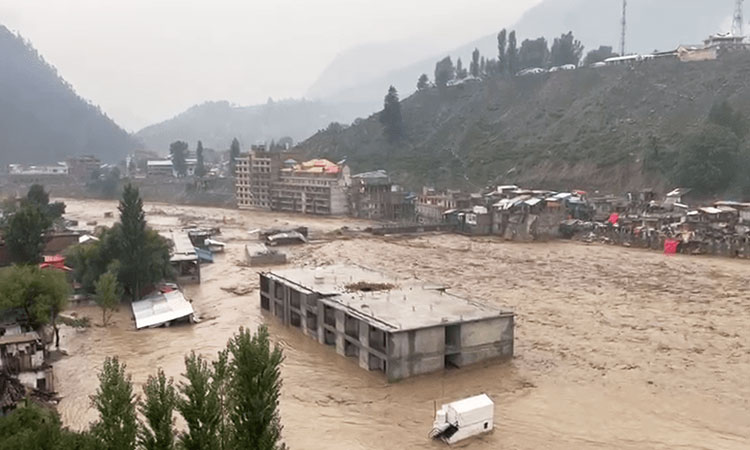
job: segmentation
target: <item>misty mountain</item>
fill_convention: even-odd
[[[166,155],[170,143],[178,140],[187,141],[192,149],[200,139],[205,147],[221,150],[228,149],[232,139],[237,137],[244,149],[259,141],[269,142],[284,137],[290,137],[296,141],[303,139],[326,127],[332,122],[349,120],[367,109],[359,104],[333,104],[316,101],[297,100],[269,101],[265,104],[252,106],[237,106],[226,101],[208,102],[194,106],[171,119],[147,127],[139,131],[136,135],[143,143],[146,149]]]
[[[10,163],[49,163],[62,160],[69,156],[84,154],[95,155],[106,161],[119,161],[130,151],[138,146],[137,142],[109,118],[96,106],[81,98],[74,90],[57,72],[55,68],[48,64],[29,43],[0,24],[0,163],[4,166]]]
[[[454,61],[460,56],[466,66],[475,47],[487,58],[497,58],[497,33],[493,33],[454,49],[437,54],[426,54],[412,63],[396,69],[379,63],[388,57],[380,52],[397,55],[399,46],[391,47],[383,44],[360,49],[371,52],[367,55],[347,52],[332,63],[336,70],[326,70],[315,86],[336,85],[332,78],[345,79],[349,73],[356,74],[360,72],[362,58],[374,61],[369,66],[371,76],[356,78],[357,84],[342,83],[338,89],[325,91],[319,95],[311,89],[307,96],[337,102],[359,102],[371,105],[372,111],[382,109],[383,98],[389,86],[394,84],[403,98],[414,92],[419,74],[426,73],[432,80],[436,61],[450,54]],[[676,48],[679,44],[698,44],[710,34],[720,31],[728,31],[731,23],[733,2],[726,1],[719,5],[701,0],[628,0],[628,27],[626,51],[642,53]],[[621,0],[545,0],[524,14],[517,24],[507,27],[517,31],[519,45],[526,38],[546,37],[549,42],[570,30],[585,46],[587,51],[607,44],[619,51],[620,36]],[[497,32],[505,26],[499,22]]]
[[[298,146],[311,157],[324,157],[334,160],[346,159],[354,172],[387,169],[398,183],[413,189],[426,185],[476,189],[493,182],[557,189],[577,188],[615,192],[651,187],[663,191],[674,186],[674,170],[691,138],[703,127],[714,103],[725,99],[745,117],[750,117],[750,90],[746,89],[747,71],[750,67],[750,55],[742,53],[715,61],[684,63],[674,60],[659,60],[633,66],[590,68],[515,78],[497,76],[444,89],[432,88],[418,92],[402,101],[401,108],[405,137],[396,143],[389,142],[378,114],[345,128],[333,128],[317,134]],[[750,195],[750,188],[744,175],[734,179],[734,190],[746,189],[745,196]]]

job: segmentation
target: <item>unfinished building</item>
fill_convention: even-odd
[[[350,184],[350,174],[348,166],[336,164],[324,159],[316,159],[298,164],[286,165],[280,172],[278,181],[273,183],[271,187],[271,209],[277,211],[293,212],[306,214],[329,215],[344,215],[348,213],[347,191]]]
[[[271,186],[278,178],[278,172],[281,167],[282,153],[268,151],[264,145],[257,145],[252,147],[250,152],[236,159],[236,196],[238,208],[260,208],[271,209]]]
[[[362,369],[382,372],[391,381],[441,370],[447,367],[461,367],[489,359],[513,357],[514,313],[495,309],[448,293],[446,287],[428,284],[413,278],[401,279],[357,266],[346,265],[317,268],[297,268],[260,274],[260,298],[261,308],[322,344],[333,347],[339,355],[355,359]]]

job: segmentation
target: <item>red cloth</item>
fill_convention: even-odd
[[[617,223],[619,220],[619,214],[617,213],[612,213],[610,216],[608,221],[613,225],[617,224]]]
[[[676,254],[679,243],[679,241],[670,239],[666,239],[664,245],[664,254]]]

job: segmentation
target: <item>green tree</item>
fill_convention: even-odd
[[[178,176],[183,177],[187,175],[186,154],[188,150],[188,143],[181,141],[176,141],[170,144],[169,152],[173,165],[174,169]]]
[[[434,77],[436,85],[440,88],[446,87],[448,82],[455,79],[456,71],[450,56],[447,56],[436,64],[435,73],[435,77]]]
[[[235,176],[236,170],[236,160],[240,155],[240,145],[238,140],[235,137],[231,143],[229,155],[230,159],[230,166],[231,174]]]
[[[519,69],[518,61],[519,59],[517,44],[516,32],[515,31],[511,31],[508,37],[508,45],[506,54],[505,65],[509,74],[514,75]]]
[[[92,426],[92,432],[102,443],[107,450],[132,450],[136,448],[137,427],[136,410],[136,401],[130,376],[125,373],[126,366],[120,363],[118,357],[107,357],[99,374],[99,386],[95,394],[91,397],[92,403],[99,413],[100,419]]]
[[[26,201],[30,203],[38,206],[42,208],[46,207],[49,203],[49,194],[45,190],[43,186],[39,184],[33,184],[29,189],[27,193]]]
[[[380,121],[384,128],[384,132],[387,138],[391,142],[395,142],[403,136],[403,121],[401,113],[400,103],[397,90],[391,85],[384,100],[384,108],[379,117]]]
[[[195,171],[195,176],[202,177],[206,175],[206,171],[203,152],[204,152],[203,146],[201,141],[198,142],[196,149],[196,153],[197,161]]]
[[[738,137],[742,139],[747,135],[748,129],[748,125],[747,121],[741,112],[737,111],[725,100],[713,104],[708,116],[708,121],[719,126],[724,127],[730,130]]]
[[[508,43],[507,33],[506,29],[502,29],[498,35],[498,61],[499,69],[500,73],[505,73],[508,68],[508,51],[507,47]]]
[[[589,51],[584,59],[584,65],[591,65],[600,62],[604,61],[606,59],[617,56],[617,53],[613,52],[613,48],[610,46],[600,46],[599,48]]]
[[[114,273],[110,272],[106,272],[100,276],[95,285],[95,298],[97,305],[102,309],[102,326],[107,327],[112,314],[117,307],[122,295],[120,286]]]
[[[676,171],[675,181],[681,185],[692,188],[703,194],[717,194],[729,186],[737,173],[739,158],[740,141],[734,133],[716,125],[710,124],[705,126],[703,130],[689,139],[680,156]]]
[[[456,65],[456,78],[460,80],[464,79],[466,78],[468,74],[466,70],[463,66],[463,64],[461,58],[458,58]]]
[[[281,386],[280,367],[283,357],[281,349],[277,346],[271,347],[268,330],[262,325],[254,335],[244,328],[229,342],[228,348],[231,355],[230,369],[232,374],[230,385],[230,397],[232,401],[229,417],[233,427],[232,440],[233,448],[241,449],[274,450],[279,448],[282,427],[279,420],[278,407]]]
[[[550,51],[550,62],[552,66],[559,66],[571,64],[577,66],[580,62],[584,48],[580,41],[575,39],[571,31],[554,40],[553,44]]]
[[[59,349],[59,331],[57,325],[57,318],[59,314],[67,306],[70,288],[64,273],[51,269],[41,269],[36,266],[14,266],[0,270],[0,310],[14,308],[22,309],[28,318],[32,327],[37,328],[43,325],[52,324],[56,338],[56,345]]]
[[[9,414],[0,417],[0,450],[96,450],[101,448],[99,442],[88,433],[76,433],[63,428],[59,416],[55,410],[38,406],[32,402],[28,401]]]
[[[181,448],[188,450],[221,450],[218,430],[222,415],[221,405],[216,389],[216,384],[212,381],[213,373],[208,363],[202,358],[192,352],[185,360],[186,371],[182,376],[187,380],[179,383],[179,390],[182,395],[177,401],[176,407],[181,414],[187,425],[187,432],[182,433],[179,437]]]
[[[470,72],[471,76],[476,77],[480,77],[480,52],[476,47],[472,54],[472,61],[470,65]]]
[[[230,431],[232,430],[229,418],[230,399],[229,385],[231,375],[229,361],[229,351],[226,349],[219,352],[217,360],[213,362],[212,387],[216,394],[219,405],[218,406],[220,413],[217,427],[217,431],[219,438],[220,450],[228,450],[232,448],[230,445],[231,441]]]
[[[41,255],[45,245],[45,233],[51,225],[51,222],[38,206],[31,204],[25,204],[11,216],[8,220],[5,232],[5,240],[10,255],[13,262],[24,264],[35,264],[41,261]]]
[[[133,301],[138,300],[141,290],[149,279],[148,275],[145,270],[147,256],[145,247],[146,243],[146,226],[145,215],[143,211],[143,203],[138,189],[129,184],[125,186],[119,206],[120,216],[119,239],[120,245],[119,254],[121,265],[120,278],[126,288],[131,294]]]
[[[428,74],[423,74],[419,77],[418,81],[417,86],[418,91],[423,91],[429,88],[429,79],[427,75]]]
[[[171,379],[168,380],[162,369],[158,369],[156,376],[150,376],[143,388],[145,400],[138,409],[145,420],[140,426],[138,440],[143,450],[170,450],[174,448],[174,423],[173,414],[177,400],[177,395]]]
[[[518,57],[519,63],[519,70],[530,68],[542,68],[547,66],[549,61],[549,51],[546,39],[542,37],[535,40],[524,40],[521,46]]]

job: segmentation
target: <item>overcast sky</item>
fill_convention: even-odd
[[[276,99],[301,97],[337,53],[359,44],[408,38],[433,39],[435,50],[447,50],[513,23],[523,11],[540,0],[150,0],[0,0],[0,22],[30,40],[39,51],[82,96],[99,105],[124,128],[134,132],[143,126],[166,119],[197,103],[209,100],[226,100],[245,105],[263,102],[270,96]]]

